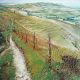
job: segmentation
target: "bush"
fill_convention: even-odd
[[[68,65],[69,68],[74,69],[76,68],[77,62],[78,60],[72,56],[62,56],[62,59],[65,64]]]
[[[13,54],[12,56],[11,51],[7,51],[5,55],[1,56],[0,57],[0,80],[15,80],[15,67],[13,65]]]
[[[1,46],[4,42],[5,44],[5,39],[1,32],[0,33],[0,44]]]

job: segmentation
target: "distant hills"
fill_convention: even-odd
[[[0,4],[0,12],[2,12],[6,11],[4,12],[9,11],[8,8],[10,7],[4,4]]]
[[[72,23],[75,23],[75,21],[78,21],[79,23],[80,19],[80,9],[78,9],[67,7],[63,5],[51,3],[28,3],[24,4],[20,4],[14,5],[12,7],[18,10],[24,11],[29,13],[28,14],[32,16],[36,16],[42,18],[55,19],[59,20],[63,20],[68,21]]]

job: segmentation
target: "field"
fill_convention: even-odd
[[[1,25],[0,28],[4,30],[7,29],[8,31],[7,36],[3,31],[4,34],[3,35],[8,37],[8,39],[11,33],[12,34],[14,42],[15,42],[19,49],[23,52],[26,62],[27,67],[29,72],[31,73],[32,79],[33,80],[60,80],[64,79],[69,80],[80,80],[79,71],[77,73],[73,68],[66,66],[66,67],[62,64],[66,64],[64,60],[62,60],[62,56],[72,56],[74,60],[75,58],[80,60],[80,57],[78,47],[75,47],[72,43],[72,42],[76,44],[78,46],[75,42],[75,38],[77,40],[79,36],[79,31],[77,32],[78,29],[73,25],[67,24],[59,21],[51,20],[47,20],[36,17],[30,16],[24,16],[16,12],[13,12],[9,11],[11,12],[6,12],[0,13],[1,20],[2,22],[0,24]],[[52,36],[51,37],[51,60],[52,69],[49,69],[50,66],[48,61],[49,55],[48,39],[48,35]],[[33,48],[33,43],[34,33],[35,31],[35,35],[38,41],[38,47],[34,49]],[[25,37],[26,33],[28,36],[29,41],[25,42]],[[72,36],[70,40],[69,37],[69,36]],[[80,65],[78,65],[79,66],[80,68]],[[4,23],[5,21],[5,25]],[[9,35],[8,33],[10,33]],[[65,37],[66,36],[68,37]]]

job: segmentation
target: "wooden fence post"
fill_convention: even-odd
[[[33,40],[33,49],[37,48],[36,47],[36,38],[35,33],[34,31]]]
[[[51,37],[49,33],[48,38],[49,38],[48,45],[49,56],[48,59],[49,67],[50,71],[52,67],[51,63],[52,61],[51,57],[52,53],[51,48]]]
[[[26,44],[28,41],[28,34],[26,32]]]
[[[22,41],[23,39],[23,33],[21,33],[22,37]]]

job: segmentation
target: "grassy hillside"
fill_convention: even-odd
[[[75,17],[79,15],[79,10],[63,6],[63,5],[54,4],[52,3],[53,4],[49,3],[32,3],[28,4],[18,5],[12,6],[12,7],[18,10],[24,11],[29,14],[30,14],[30,15],[17,21],[16,19],[17,18],[14,18],[16,21],[15,21],[18,27],[19,26],[24,26],[25,28],[33,33],[36,32],[36,34],[40,36],[45,39],[49,38],[48,37],[48,34],[50,34],[52,38],[52,43],[53,43],[59,46],[69,48],[67,49],[76,50],[78,49],[79,51],[80,45],[80,40],[79,42],[80,37],[79,36],[80,34],[79,29],[80,31],[79,25],[76,24],[77,25],[72,25],[69,23],[73,22],[75,23],[75,21],[72,21],[72,20],[67,23],[68,22],[63,21],[59,21],[59,19],[63,18],[63,17],[67,19],[67,18],[70,19],[71,17]],[[39,18],[37,18],[40,16],[43,16],[43,18],[46,16],[46,17],[51,16],[55,16],[59,18],[55,20],[48,20]],[[36,17],[33,16],[39,16],[38,17]],[[77,19],[76,23],[78,21]],[[23,30],[23,29],[24,28],[20,29]],[[41,15],[36,15],[39,14]],[[31,15],[32,14],[34,15]]]
[[[78,40],[80,39],[79,34],[80,36],[79,30],[80,30],[79,26],[72,25],[62,22],[54,20],[53,21],[51,20],[41,19],[37,17],[35,17],[29,16],[25,17],[17,13],[10,12],[6,13],[8,12],[4,12],[3,14],[0,14],[1,16],[1,21],[0,25],[3,27],[8,24],[10,19],[12,19],[13,23],[14,21],[14,26],[18,26],[15,28],[17,29],[17,27],[21,28],[21,30],[25,31],[24,30],[26,29],[22,28],[24,25],[25,28],[33,33],[36,32],[36,34],[40,36],[45,39],[49,38],[48,37],[48,34],[51,34],[52,42],[53,43],[59,46],[65,47],[73,50],[76,50],[76,48],[79,49],[80,45],[78,45],[80,42]],[[5,21],[5,25],[4,23]]]
[[[6,27],[7,24],[9,29],[10,28],[12,27],[11,25],[12,23],[13,25],[13,28],[17,31],[19,31],[25,34],[25,32],[28,33],[30,31],[31,34],[36,33],[36,37],[37,36],[41,38],[44,40],[48,40],[48,34],[50,33],[52,40],[52,42],[54,46],[52,48],[52,64],[53,68],[52,71],[48,71],[49,65],[46,60],[48,56],[48,48],[46,48],[46,49],[42,47],[42,48],[39,49],[41,50],[32,49],[32,48],[29,44],[25,44],[25,43],[22,39],[18,37],[20,35],[15,35],[14,33],[12,34],[13,38],[13,39],[15,42],[17,46],[21,47],[24,53],[24,54],[26,61],[26,62],[28,69],[30,72],[32,76],[32,80],[59,80],[63,77],[67,77],[68,76],[68,79],[66,80],[72,80],[70,79],[77,80],[75,79],[79,80],[80,79],[78,74],[75,74],[75,73],[72,69],[68,68],[65,69],[65,66],[63,69],[62,67],[64,63],[62,60],[62,56],[66,55],[70,55],[74,57],[79,56],[76,58],[80,59],[79,51],[78,53],[77,51],[75,52],[68,49],[76,49],[76,47],[73,47],[75,46],[71,43],[73,40],[73,43],[76,38],[77,40],[77,29],[75,32],[75,26],[69,25],[62,22],[56,21],[50,21],[41,19],[36,17],[29,16],[25,16],[18,14],[20,13],[14,12],[15,13],[11,12],[3,12],[2,14],[0,13],[2,23],[1,21],[0,25],[1,23],[1,30],[3,27],[5,31]],[[70,35],[67,33],[70,33],[72,39],[71,39],[64,37]],[[58,70],[59,73],[55,72]],[[10,22],[10,20],[13,22],[13,23]],[[71,74],[72,75],[67,75],[69,74],[67,73]],[[46,73],[45,71],[46,69]],[[56,45],[58,46],[55,46]]]
[[[78,40],[79,39],[79,35],[80,33],[76,31],[80,30],[75,27],[75,26],[67,24],[62,22],[56,21],[52,20],[54,21],[44,20],[36,17],[32,17],[30,16],[28,17],[29,16],[26,17],[23,19],[17,22],[16,20],[16,23],[20,26],[26,27],[25,28],[33,33],[34,32],[36,32],[36,35],[38,35],[45,39],[49,38],[48,37],[48,34],[50,34],[52,39],[52,43],[56,44],[57,45],[71,49],[75,49],[78,47],[75,47],[72,43],[76,44],[75,43],[75,40]],[[24,29],[23,27],[22,29]]]
[[[53,21],[46,20],[35,17],[29,16],[26,17],[21,15],[17,13],[9,12],[3,12],[3,14],[0,13],[1,18],[1,22],[0,24],[2,28],[6,29],[5,27],[8,23],[9,25],[10,20],[12,19],[14,25],[12,25],[17,27],[14,27],[18,30],[22,30],[20,31],[23,32],[27,30],[32,32],[33,33],[35,32],[37,36],[38,34],[41,38],[45,39],[48,39],[48,34],[50,34],[52,39],[52,43],[59,46],[68,48],[73,50],[74,49],[78,48],[76,47],[72,44],[72,42],[76,45],[78,46],[75,42],[76,39],[77,41],[80,33],[79,32],[79,27],[78,30],[75,26],[67,24],[62,22],[56,21],[53,20]]]

